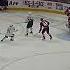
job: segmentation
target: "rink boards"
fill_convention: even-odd
[[[8,8],[9,11],[14,11],[19,12],[17,11],[23,12],[24,11],[28,11],[41,12],[46,12],[59,14],[63,14],[64,16],[64,11],[60,10],[53,10],[49,9],[51,10],[44,8],[40,9],[42,8],[31,8],[25,7],[27,8]]]
[[[39,1],[41,0],[36,1],[24,0],[8,0],[8,8],[9,10],[13,10],[20,11],[18,10],[24,11],[26,10],[30,11],[34,11],[47,12],[56,13],[60,14],[64,14],[64,11],[68,6],[69,8],[70,4],[61,3],[57,2],[45,1]]]

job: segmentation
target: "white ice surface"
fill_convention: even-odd
[[[7,27],[11,24],[15,24],[14,25],[18,30],[15,34],[15,40],[13,42],[9,41],[9,39],[4,40],[6,41],[0,42],[0,70],[70,70],[70,34],[68,32],[67,27],[66,29],[65,25],[67,22],[67,17],[64,15],[60,15],[44,13],[33,14],[34,19],[34,23],[33,30],[35,35],[38,32],[39,28],[40,17],[46,17],[46,20],[47,18],[49,22],[50,20],[50,33],[52,34],[53,38],[50,42],[48,35],[46,36],[46,40],[44,41],[41,40],[41,38],[35,37],[31,35],[28,36],[30,37],[25,37],[26,26],[25,19],[27,14],[25,13],[0,13],[0,40],[3,38],[6,32]]]

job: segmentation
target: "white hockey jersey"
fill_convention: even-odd
[[[15,27],[13,26],[9,26],[6,33],[6,36],[12,36],[13,35],[15,31]]]

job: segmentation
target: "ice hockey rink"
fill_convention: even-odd
[[[70,32],[69,34],[68,30],[65,25],[67,22],[67,16],[65,15],[56,14],[40,12],[36,13],[38,12],[32,12],[32,15],[34,19],[33,31],[34,35],[29,34],[29,36],[27,37],[25,37],[26,29],[26,24],[28,23],[24,23],[27,15],[27,12],[19,13],[10,13],[12,12],[4,13],[0,12],[0,41],[3,38],[9,25],[13,24],[17,30],[19,31],[15,32],[15,36],[14,41],[9,41],[9,39],[7,39],[2,42],[0,42],[0,70],[70,70]],[[52,34],[53,38],[52,40],[49,40],[49,36],[47,35],[46,34],[46,39],[45,41],[41,40],[41,34],[37,35],[37,34],[39,30],[39,28],[40,18],[43,17],[49,21],[50,23],[50,33]]]

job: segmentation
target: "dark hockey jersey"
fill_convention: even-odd
[[[27,28],[29,28],[33,26],[33,19],[29,19],[28,21]]]
[[[44,26],[42,27],[46,28],[49,27],[49,22],[45,20],[40,22],[40,27]]]

